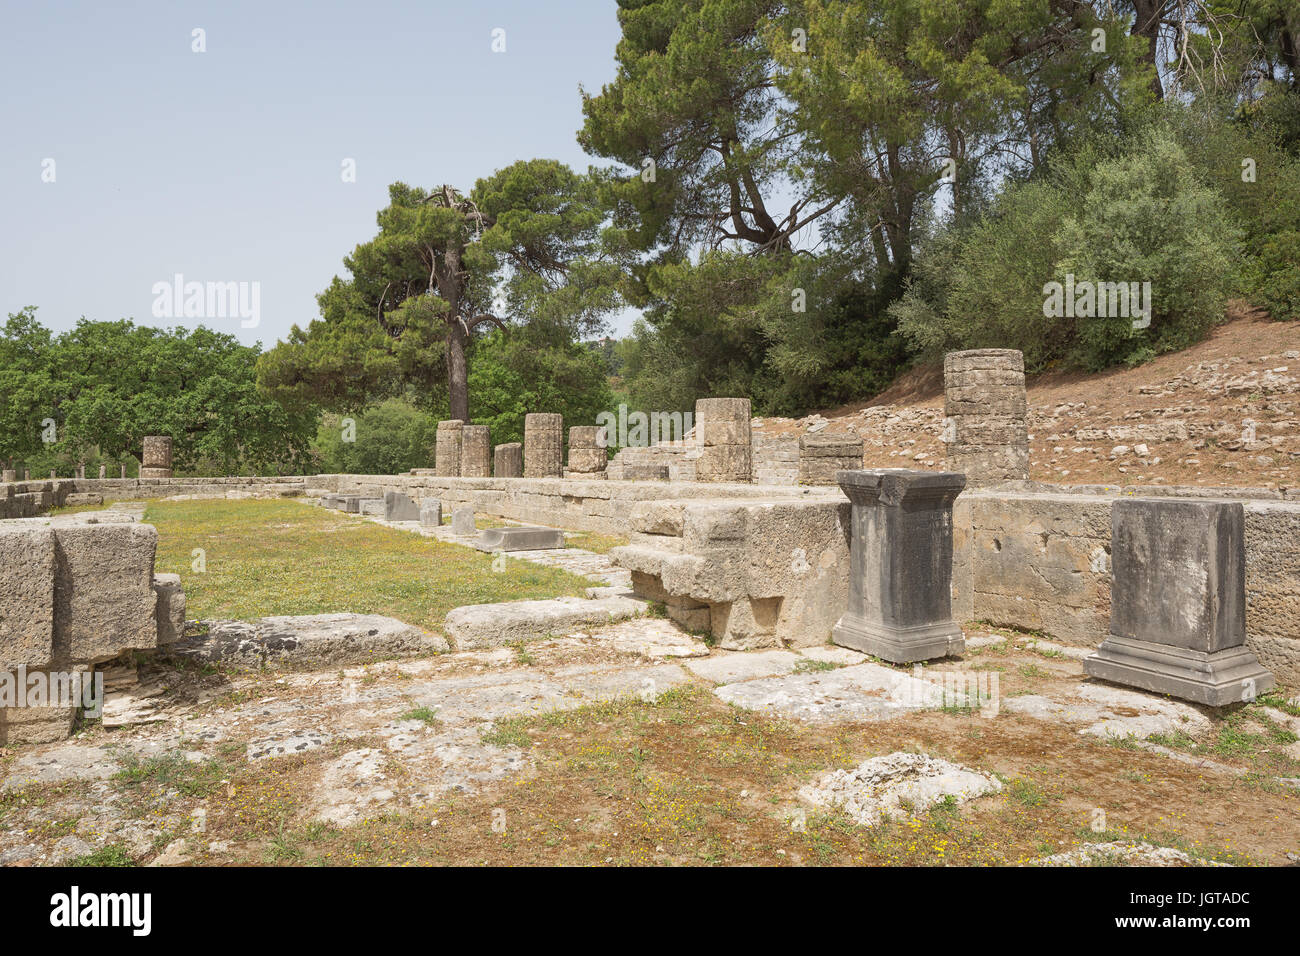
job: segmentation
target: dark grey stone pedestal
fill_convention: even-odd
[[[965,486],[965,475],[897,469],[837,472],[837,481],[852,502],[851,585],[848,610],[833,629],[833,642],[898,664],[939,658],[964,651],[963,633],[951,615],[952,533],[952,503]]]
[[[1244,511],[1240,503],[1162,499],[1117,500],[1112,507],[1112,575],[1110,636],[1083,664],[1090,676],[1217,707],[1252,699],[1274,686],[1274,678],[1245,646],[1245,578]]]

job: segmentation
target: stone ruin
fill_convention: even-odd
[[[563,419],[561,415],[550,413],[532,413],[525,416],[525,432],[523,454],[523,475],[527,478],[538,478],[563,477]]]
[[[1292,546],[1300,530],[1300,503],[1231,489],[1157,489],[1156,501],[1130,501],[1121,489],[1028,485],[1023,361],[1004,349],[950,354],[944,364],[949,473],[862,469],[862,439],[830,432],[799,435],[796,455],[782,460],[792,479],[774,485],[755,482],[757,441],[747,399],[700,399],[693,431],[680,439],[607,457],[599,426],[571,427],[565,468],[563,418],[537,412],[526,416],[524,442],[491,446],[488,428],[451,420],[438,423],[434,467],[403,476],[327,475],[277,479],[172,479],[170,439],[152,437],[145,442],[145,468],[140,478],[0,484],[0,516],[26,518],[85,496],[151,497],[167,490],[198,495],[303,495],[340,510],[441,531],[444,510],[452,515],[450,533],[494,551],[563,546],[560,528],[626,536],[628,544],[609,552],[639,600],[661,603],[669,618],[729,649],[817,648],[831,641],[900,664],[962,653],[961,621],[979,620],[1038,630],[1097,651],[1086,666],[1094,676],[1217,706],[1270,687],[1275,678],[1300,683],[1300,559]],[[90,668],[128,649],[151,649],[178,633],[184,606],[178,583],[154,578],[152,528],[57,519],[43,528],[6,522],[0,546],[38,560],[0,565],[6,611],[0,618],[0,663],[10,666]],[[5,714],[11,741],[66,733],[71,717],[61,712],[23,721]],[[539,526],[477,533],[475,512]],[[1207,576],[1168,587],[1177,561],[1191,557]],[[1233,506],[1178,497],[1208,492],[1240,497]],[[92,575],[85,568],[121,551],[111,573]],[[62,566],[38,555],[77,553],[63,578]]]
[[[1028,410],[1023,358],[1020,351],[1003,349],[980,349],[947,353],[944,360],[944,435],[948,470],[965,474],[972,483],[1020,480],[1029,479],[1029,450],[1026,418]]]
[[[139,477],[143,479],[150,478],[168,479],[173,477],[172,464],[173,443],[171,438],[166,436],[148,436],[143,439],[141,463]],[[84,478],[84,466],[77,477]]]
[[[0,522],[0,673],[45,674],[52,678],[50,687],[74,674],[88,675],[95,666],[114,659],[124,652],[150,650],[180,639],[185,622],[185,602],[178,575],[155,575],[154,568],[157,534],[154,527],[138,523],[132,513],[100,513],[89,517],[73,516],[50,519],[22,519]],[[0,744],[40,743],[61,739],[70,734],[79,706],[64,699],[62,705],[0,708]]]

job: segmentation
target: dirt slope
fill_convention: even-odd
[[[1138,367],[1093,374],[1049,372],[1031,379],[1028,384],[1031,479],[1061,483],[1176,484],[1297,487],[1300,476],[1300,323],[1277,322],[1237,307],[1206,341]],[[805,430],[855,433],[864,438],[866,466],[943,469],[944,449],[939,439],[943,420],[942,368],[914,368],[871,401],[821,412],[801,419],[756,419],[760,435],[792,434]]]

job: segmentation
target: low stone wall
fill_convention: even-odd
[[[70,505],[101,503],[92,499],[78,500],[79,495],[98,496],[103,503],[119,500],[138,500],[176,496],[191,496],[205,498],[228,497],[295,497],[322,491],[314,476],[289,476],[285,477],[224,477],[112,479],[64,479],[0,483],[0,519],[36,517],[53,509]]]
[[[756,496],[795,499],[827,495],[828,489],[789,487],[764,488],[747,484],[559,479],[492,479],[447,478],[422,472],[414,475],[392,476],[326,475],[313,478],[312,483],[338,493],[382,497],[385,491],[398,491],[414,499],[439,498],[445,512],[461,506],[515,520],[577,530],[625,536],[632,529],[629,520],[633,506],[643,501],[752,498]]]
[[[1065,643],[1095,648],[1108,634],[1110,607],[1110,508],[1120,489],[1097,488],[1035,492],[993,488],[966,491],[954,506],[954,614],[958,620],[984,620],[1001,625],[1042,631]],[[1280,682],[1291,688],[1300,687],[1300,547],[1300,503],[1273,497],[1261,498],[1253,495],[1277,493],[1215,489],[1217,495],[1198,488],[1195,497],[1240,499],[1245,511],[1247,645]],[[1127,496],[1150,496],[1155,489],[1131,489]],[[1161,497],[1180,491],[1189,497],[1193,489],[1160,489]]]

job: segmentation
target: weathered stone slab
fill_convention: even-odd
[[[478,550],[491,553],[555,549],[565,547],[564,534],[562,530],[536,526],[518,526],[510,527],[486,529],[478,533],[479,537],[474,546]]]
[[[787,674],[793,671],[801,659],[799,655],[782,649],[758,652],[725,654],[688,662],[684,665],[699,677],[713,682],[722,684]]]
[[[645,612],[646,602],[624,597],[593,599],[566,597],[549,600],[536,600],[466,606],[453,609],[446,617],[445,632],[456,641],[457,650],[481,649],[547,637],[586,627],[597,626],[640,615]]]
[[[339,613],[335,614],[269,617],[251,621],[208,621],[208,634],[185,638],[168,646],[164,653],[169,657],[209,663],[221,663],[253,668],[268,665],[303,667],[362,662],[390,657],[443,652],[449,648],[446,639],[395,619],[378,615]]]
[[[419,518],[422,528],[437,528],[442,526],[442,504],[440,499],[432,498],[422,498],[420,504]]]
[[[523,476],[523,460],[522,445],[518,443],[506,443],[495,447],[494,452],[494,476],[498,478],[518,478]]]
[[[1112,570],[1110,636],[1083,664],[1088,675],[1217,707],[1249,700],[1274,687],[1274,678],[1245,646],[1245,571],[1244,512],[1241,503],[1168,499],[1121,499],[1112,504]]]

